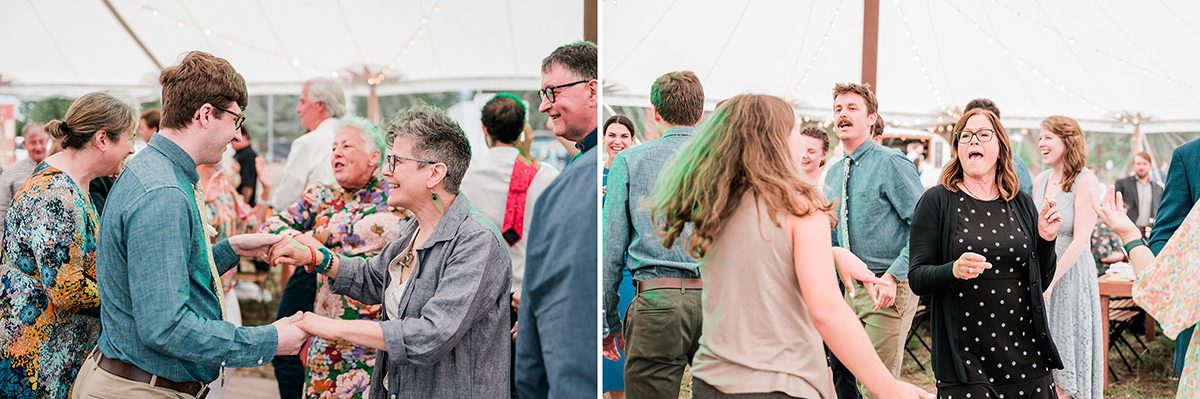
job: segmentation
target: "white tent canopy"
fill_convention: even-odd
[[[299,94],[301,82],[318,75],[346,80],[367,66],[372,74],[386,69],[388,79],[377,89],[380,95],[463,90],[529,90],[538,87],[541,59],[557,46],[582,38],[583,3],[575,1],[537,0],[509,1],[321,1],[309,0],[283,1],[249,0],[171,1],[107,0],[125,21],[133,35],[125,30],[103,0],[89,1],[46,0],[40,1],[0,0],[0,33],[8,39],[0,41],[0,94],[30,99],[58,96],[74,96],[100,89],[118,89],[144,99],[158,96],[158,65],[171,66],[187,50],[209,51],[230,61],[247,80],[251,94]],[[347,84],[349,95],[364,95],[368,87]],[[131,36],[139,37],[151,56],[147,55]]]
[[[1189,23],[1200,17],[1200,3],[1177,0],[1135,2],[1072,0],[1049,2],[1030,0],[960,2],[948,0],[881,1],[880,11],[877,91],[883,117],[899,126],[921,128],[935,125],[937,116],[948,116],[974,98],[989,97],[999,105],[1008,124],[1035,129],[1042,117],[1058,113],[1079,119],[1086,129],[1132,133],[1133,125],[1120,123],[1119,113],[1150,115],[1141,126],[1144,133],[1200,131],[1200,74],[1200,30]],[[696,1],[604,1],[603,20],[604,61],[601,71],[606,81],[606,103],[644,107],[652,80],[666,71],[690,69],[700,77],[709,99],[720,99],[746,92],[780,95],[795,102],[801,114],[818,120],[831,118],[833,83],[861,81],[863,0],[773,2],[704,0]]]

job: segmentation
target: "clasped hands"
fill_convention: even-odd
[[[238,256],[253,257],[265,261],[273,265],[300,266],[320,264],[324,259],[323,255],[318,249],[323,248],[322,244],[310,235],[300,234],[290,237],[280,235],[260,233],[238,235],[229,238],[229,242]]]
[[[316,263],[320,263],[322,254],[315,249],[322,247],[312,236],[300,235],[290,238],[279,235],[267,234],[244,234],[230,237],[228,241],[236,254],[240,256],[257,258],[267,260],[272,264],[281,265],[300,265],[313,264],[313,253],[317,255]],[[335,320],[309,312],[305,313],[298,312],[293,315],[276,321],[272,324],[277,330],[278,338],[276,355],[297,355],[312,336],[327,338],[337,337]]]

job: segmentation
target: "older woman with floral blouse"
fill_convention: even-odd
[[[379,128],[362,119],[348,118],[345,126],[335,135],[331,162],[337,184],[310,186],[301,199],[284,212],[268,218],[261,231],[292,236],[298,241],[308,244],[318,243],[336,253],[350,257],[370,257],[376,255],[388,242],[397,238],[400,221],[406,218],[405,210],[388,206],[386,184],[378,175],[386,147]],[[368,386],[375,363],[375,350],[343,340],[314,337],[306,353],[300,355],[307,359],[304,395],[308,398],[331,396],[361,398]],[[350,320],[378,320],[380,305],[366,305],[342,295],[332,294],[328,277],[321,275],[318,279],[318,288],[314,308],[315,313],[327,317]]]

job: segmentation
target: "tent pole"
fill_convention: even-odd
[[[862,60],[862,83],[871,85],[873,91],[877,96],[879,92],[876,79],[877,75],[878,47],[879,25],[879,10],[880,4],[879,0],[864,0]]]
[[[157,68],[160,71],[164,69],[162,65],[150,51],[142,41],[131,28],[124,19],[112,5],[110,0],[101,0],[114,17],[120,24],[131,38]]]
[[[598,44],[597,20],[598,10],[598,4],[597,0],[584,0],[583,15],[584,20],[583,23],[584,30],[583,34],[585,40]]]

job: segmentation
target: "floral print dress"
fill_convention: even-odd
[[[255,232],[259,229],[261,223],[243,197],[235,191],[232,182],[221,172],[217,172],[206,182],[203,190],[206,207],[202,210],[207,214],[203,216],[215,230],[216,234],[210,237],[210,244],[214,245],[231,236],[236,235]],[[227,296],[233,289],[237,266],[222,275],[222,286]],[[238,303],[234,299],[233,304]]]
[[[268,218],[263,224],[262,231],[277,234],[292,235],[302,233],[309,233],[334,253],[352,257],[369,257],[378,254],[389,242],[398,238],[398,226],[408,213],[402,209],[392,208],[387,203],[387,186],[376,176],[362,189],[348,192],[337,185],[318,185],[310,187],[299,201],[284,212]],[[328,340],[314,336],[307,352],[307,369],[304,393],[307,398],[362,398],[369,387],[371,373],[375,364],[375,351],[340,339]],[[341,295],[332,294],[327,276],[319,275],[314,313],[327,317],[354,320],[362,319],[377,320],[381,310],[379,305],[365,305]]]
[[[0,396],[8,398],[67,398],[87,352],[95,346],[101,329],[95,263],[98,216],[90,200],[67,174],[43,162],[16,194],[6,216],[0,280]]]
[[[1200,264],[1193,260],[1200,251],[1200,201],[1191,210],[1182,223],[1157,256],[1155,263],[1140,272],[1133,286],[1134,301],[1160,323],[1166,336],[1175,339],[1181,331],[1200,323]],[[1177,398],[1200,398],[1200,334],[1193,334],[1185,358],[1184,369],[1178,385]]]

